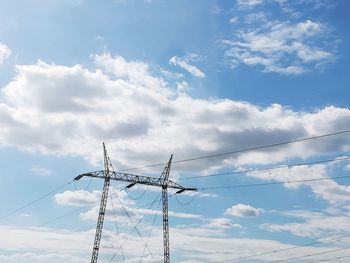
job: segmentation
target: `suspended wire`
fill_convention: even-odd
[[[83,189],[81,190],[86,191],[88,189],[92,181],[92,177],[90,177],[90,179],[86,187]],[[74,189],[77,191],[79,191],[76,186],[76,182],[77,181],[73,180]]]
[[[85,208],[89,207],[87,206],[83,206],[72,210],[64,214],[57,217],[51,219],[43,223],[36,227],[41,227],[46,226],[52,223],[60,220],[66,217],[82,210]],[[154,203],[154,200],[153,202],[147,203],[143,205],[136,208],[137,209],[142,208],[146,206],[150,205]],[[93,203],[88,206],[92,206],[99,204],[98,203],[100,202],[98,201],[97,201]],[[96,226],[96,223],[93,223],[95,224],[88,226]],[[117,191],[121,191],[125,188],[122,188]],[[172,197],[174,195],[169,195],[169,197]],[[83,228],[79,228],[79,230],[81,229]],[[86,228],[85,226],[84,228]]]
[[[134,200],[136,201],[137,200],[141,199],[145,194],[148,190],[148,186],[149,187],[148,185],[145,190],[137,197],[133,197],[129,194],[129,197]],[[126,188],[126,191],[129,193],[128,188]]]
[[[262,183],[248,184],[234,185],[218,186],[201,188],[197,189],[200,191],[216,189],[235,188],[255,187],[264,186],[276,185],[285,184],[295,183],[306,182],[311,182],[327,180],[339,179],[350,178],[350,175],[346,175],[342,176],[326,177],[310,179],[292,180],[286,181],[272,182]]]
[[[73,180],[69,182],[64,184],[49,192],[33,200],[18,208],[4,216],[0,217],[0,220],[2,220],[9,217],[26,208],[34,204],[51,195],[64,188],[69,185],[73,182]]]
[[[129,213],[122,204],[122,208],[124,212],[127,216],[132,224],[134,223]],[[140,238],[143,242],[145,242],[140,232],[136,226],[136,229],[135,229]],[[145,245],[147,249],[150,254],[150,255],[154,256],[153,254],[149,248],[146,242]],[[113,188],[113,190],[115,195],[119,201],[121,203],[122,203],[119,198],[118,196],[114,190]]]
[[[179,178],[180,181],[185,180],[202,178],[213,177],[223,176],[227,175],[238,174],[254,172],[269,171],[278,169],[296,167],[309,165],[313,165],[325,163],[336,162],[341,161],[350,160],[350,157],[346,156],[348,157],[337,158],[324,160],[316,161],[306,162],[291,164],[285,164],[277,166],[261,168],[244,170],[238,171],[221,173],[204,175],[200,176],[196,176]]]
[[[309,254],[301,256],[293,257],[280,260],[270,261],[267,263],[272,263],[283,262],[293,260],[305,258],[315,256],[327,254],[331,253],[345,250],[350,249],[350,247],[344,247],[346,248],[341,248],[329,250],[321,252]]]
[[[292,250],[304,247],[308,247],[314,245],[320,244],[326,241],[333,241],[341,239],[350,237],[349,233],[348,235],[344,235],[335,237],[324,238],[318,241],[311,242],[302,244],[301,245],[297,245],[290,247],[282,249],[265,252],[251,255],[239,257],[231,259],[220,261],[218,261],[218,263],[231,261],[229,262],[234,262],[245,259],[253,258],[255,257],[268,255],[272,254],[276,254],[280,252],[283,252]]]
[[[87,205],[85,205],[81,207],[74,209],[64,214],[57,217],[53,218],[38,226],[39,227],[47,226],[48,225],[52,223],[60,220],[70,215],[75,214],[75,213],[80,211],[90,206],[98,205],[97,204],[101,201],[97,201]],[[124,187],[120,189],[117,190],[120,191],[124,189]]]
[[[342,131],[326,134],[315,136],[298,139],[287,141],[280,142],[271,144],[254,147],[236,150],[225,152],[214,154],[201,156],[177,160],[178,161],[173,161],[172,164],[187,162],[194,161],[211,158],[240,153],[251,151],[259,150],[269,148],[301,142],[311,140],[323,138],[350,133],[350,130],[345,130],[343,131]],[[118,172],[120,172],[133,170],[137,170],[146,168],[150,168],[159,166],[163,166],[167,163],[160,163],[156,164],[153,164],[142,166],[131,168],[123,169]]]
[[[113,261],[113,260],[116,256],[117,255],[119,250],[123,247],[129,238],[128,236],[127,236],[124,241],[117,249],[115,253],[110,259],[108,262],[109,263]],[[152,202],[138,207],[139,208],[145,207],[149,205],[149,209],[151,209],[156,202],[160,199],[160,194],[159,194],[156,199]],[[143,219],[145,217],[141,217],[137,223],[134,227],[130,232],[129,234],[131,235],[136,229]]]
[[[111,204],[113,212],[114,219],[117,232],[119,239],[122,240],[121,238],[119,229],[117,220],[117,216],[116,214],[114,205],[112,196],[110,195],[109,195],[111,202]],[[121,249],[121,253],[123,261],[125,263],[125,258],[124,253],[122,247]]]
[[[156,219],[157,216],[159,211],[158,209],[161,203],[160,194],[159,194],[157,198],[159,198],[157,209],[157,211],[154,216],[153,219],[150,231],[147,238],[146,243],[147,244],[148,244],[150,237],[152,233],[153,229]],[[145,255],[146,246],[144,246],[144,247],[141,259],[140,258],[140,263],[142,263],[143,258]]]
[[[80,207],[76,209],[74,209],[68,212],[67,213],[52,219],[47,221],[39,226],[40,227],[46,226],[52,223],[60,220],[70,215],[75,214],[75,213],[80,211],[86,208],[88,206],[82,206],[84,207]],[[90,205],[93,205],[99,203],[97,202],[94,203]]]
[[[328,261],[333,262],[336,260],[347,258],[349,258],[350,256],[350,255],[345,255],[347,256],[340,256],[332,258],[326,259],[317,260],[317,262],[330,262]],[[309,263],[315,263],[315,261],[311,262]]]
[[[90,224],[90,225],[77,228],[76,228],[71,231],[75,232],[79,232],[87,228],[90,229],[92,227],[96,228],[97,223],[93,223],[95,224]]]
[[[195,195],[193,195],[191,200],[190,201],[186,203],[182,203],[178,198],[178,195],[175,195],[175,196],[177,203],[181,205],[182,206],[187,206],[191,204],[195,199],[197,197],[196,193]]]
[[[109,263],[113,261],[113,260],[117,255],[120,249],[122,249],[122,248],[126,242],[126,241],[130,238],[126,237],[123,242],[116,250],[115,254],[112,256],[108,262]],[[130,230],[130,235],[134,232],[137,227],[141,222],[143,218],[142,216],[137,223],[132,230],[131,232]]]
[[[145,241],[137,227],[135,228],[137,229],[135,229],[137,233],[141,240],[145,243],[145,247],[146,247],[150,255],[154,257],[153,253],[152,252],[148,246],[148,245]],[[122,207],[124,212],[125,212],[129,219],[131,223],[134,223],[130,215],[127,210],[123,207]]]

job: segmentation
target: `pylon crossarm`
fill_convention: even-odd
[[[160,187],[164,185],[164,180],[161,178],[157,178],[151,177],[132,174],[116,172],[112,171],[114,172],[110,172],[110,180],[113,180],[127,182],[131,183],[130,187],[131,186],[135,184],[141,184]],[[85,176],[88,177],[92,177],[104,179],[106,178],[105,171],[103,170],[99,170],[101,171],[97,171],[83,174],[77,176],[74,180],[76,181],[80,179]],[[196,189],[194,188],[186,188],[175,182],[170,180],[167,180],[167,188],[179,189],[181,192],[181,190],[196,191]]]

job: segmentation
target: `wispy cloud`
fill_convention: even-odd
[[[263,0],[237,0],[236,2],[238,6],[246,8],[249,8],[254,7],[263,3],[265,1]]]
[[[330,35],[330,30],[327,24],[315,19],[310,18],[304,19],[302,15],[297,18],[295,13],[287,15],[285,20],[279,20],[259,8],[262,3],[266,5],[275,5],[275,8],[279,8],[282,13],[293,8],[285,1],[276,1],[244,0],[236,2],[238,6],[248,6],[250,10],[241,11],[244,15],[240,24],[240,28],[232,39],[224,39],[225,54],[229,61],[232,68],[236,67],[241,64],[256,67],[265,72],[272,72],[289,75],[298,75],[316,69],[322,68],[326,65],[335,60],[336,38]]]
[[[263,229],[273,232],[289,232],[297,236],[309,237],[318,238],[325,236],[332,236],[343,235],[349,233],[346,229],[349,229],[350,225],[348,218],[349,211],[343,212],[338,211],[330,213],[330,212],[320,210],[319,212],[314,212],[303,210],[292,210],[279,213],[287,218],[288,218],[289,223],[266,223],[260,226]],[[340,243],[349,242],[349,240],[342,239]]]
[[[52,175],[52,170],[36,165],[35,165],[31,167],[30,170],[31,171],[37,175],[40,176],[48,176]]]
[[[254,173],[248,173],[248,176],[250,176],[261,179],[268,180],[280,181],[281,182],[291,180],[301,180],[321,178],[325,178],[330,177],[328,173],[332,168],[320,163],[319,165],[308,166],[304,166],[288,168],[279,169],[274,171]],[[302,186],[308,186],[315,195],[316,196],[325,200],[331,204],[335,206],[341,206],[345,203],[350,202],[350,187],[345,185],[341,185],[334,180],[323,180],[325,181],[311,182],[305,182],[285,184],[285,187],[292,189],[296,189]]]
[[[176,56],[173,56],[169,61],[170,64],[176,65],[180,67],[188,72],[193,75],[197,77],[203,78],[207,76],[200,70],[200,69],[193,65],[189,64],[188,59],[184,58],[180,58]]]
[[[12,53],[9,47],[4,44],[0,43],[0,65],[4,63],[4,62],[11,54]]]

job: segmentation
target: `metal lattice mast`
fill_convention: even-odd
[[[168,212],[168,198],[167,189],[170,188],[177,189],[176,195],[186,191],[196,191],[196,188],[187,188],[169,179],[169,176],[173,154],[170,158],[159,178],[118,172],[115,172],[112,165],[104,144],[103,143],[104,157],[104,170],[81,174],[74,178],[76,182],[84,176],[104,179],[104,185],[101,200],[97,224],[94,244],[92,254],[91,263],[97,263],[97,261],[100,244],[102,234],[103,224],[106,208],[109,187],[110,185],[110,180],[122,181],[131,183],[125,187],[130,188],[136,184],[141,184],[160,187],[162,188],[163,218],[163,230],[164,252],[164,263],[170,263],[169,231]]]
[[[169,263],[170,261],[170,256],[169,235],[169,230],[168,209],[168,195],[167,191],[168,185],[168,180],[173,156],[172,154],[166,166],[163,171],[161,176],[162,182],[162,198],[163,218],[163,236],[164,256],[164,263]]]
[[[109,188],[110,184],[110,172],[113,171],[113,167],[104,144],[103,142],[104,162],[104,175],[105,177],[103,189],[100,205],[99,213],[97,223],[94,242],[91,259],[91,263],[97,263],[97,261],[102,234],[104,219],[105,214]]]

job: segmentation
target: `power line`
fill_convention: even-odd
[[[68,212],[67,213],[52,219],[47,221],[39,226],[40,227],[46,226],[52,223],[60,220],[68,216],[76,213],[77,212],[82,210],[88,206],[82,206],[84,207],[80,207],[76,209],[74,209]],[[91,206],[96,204],[99,202],[94,202],[96,203],[91,204]]]
[[[0,220],[2,220],[11,216],[35,203],[36,203],[41,200],[47,197],[60,190],[68,185],[69,185],[74,181],[69,181],[71,182],[66,183],[51,191],[33,200],[18,208],[8,214],[1,217],[0,216]]]
[[[318,262],[334,262],[336,260],[347,258],[349,258],[350,256],[350,255],[345,255],[347,256],[340,256],[327,259],[318,260]],[[309,263],[315,263],[315,261],[311,262]]]
[[[36,227],[41,227],[46,226],[52,223],[60,220],[66,217],[82,210],[85,208],[90,207],[88,206],[93,206],[99,203],[98,201],[95,202],[88,205],[84,205],[84,206],[71,210],[68,212],[64,214],[57,217],[51,219],[43,223]],[[135,209],[139,209],[149,205],[153,203],[154,202],[149,202],[151,203],[147,203],[135,208]],[[124,187],[120,189],[117,189],[117,191],[121,191],[127,189]],[[170,195],[169,197],[171,197]],[[96,225],[95,223],[94,225]]]
[[[148,244],[145,241],[137,227],[135,228],[137,229],[135,229],[141,240],[145,243],[145,247],[146,247],[151,256],[154,256],[149,247],[148,248]],[[123,210],[124,212],[127,216],[132,224],[134,223],[129,213],[126,208],[122,205],[121,205]],[[122,203],[115,191],[112,189],[114,193],[114,194],[120,203],[121,204],[123,204]]]
[[[150,231],[147,238],[146,245],[144,247],[142,255],[140,262],[141,263],[142,263],[143,257],[144,259],[146,247],[149,242],[150,237],[152,233],[154,225],[155,225],[156,218],[158,214],[159,210],[158,210],[161,203],[161,199],[159,198],[157,209],[157,211],[154,215]]]
[[[112,256],[108,262],[109,263],[113,261],[113,260],[117,255],[119,251],[125,244],[129,238],[129,236],[127,236],[124,240],[124,241],[116,250],[115,254]],[[153,207],[153,206],[157,201],[161,200],[160,198],[160,194],[158,194],[158,195],[154,201],[148,204],[146,204],[140,207],[144,207],[150,204],[149,209]],[[141,217],[137,223],[135,224],[134,228],[130,231],[130,235],[136,230],[139,224],[140,224],[144,217]]]
[[[269,148],[285,145],[299,142],[317,139],[349,133],[350,133],[350,130],[346,130],[342,131],[326,134],[315,136],[298,139],[287,141],[280,142],[272,144],[265,145],[237,150],[208,155],[177,160],[172,162],[173,164],[200,160],[203,159],[218,157],[222,156],[235,154],[245,152]],[[167,163],[160,163],[156,164],[153,164],[142,166],[131,168],[123,169],[118,172],[120,172],[133,170],[137,170],[146,168],[150,168],[159,166],[163,166]]]
[[[109,195],[111,202],[111,204],[113,212],[114,219],[117,232],[118,236],[119,239],[122,240],[119,229],[118,224],[117,216],[116,214],[114,205],[112,196],[110,195]],[[123,261],[123,263],[125,263],[125,258],[124,254],[123,249],[121,249],[121,253]]]
[[[343,236],[334,237],[324,238],[321,240],[313,242],[306,243],[299,245],[297,245],[290,247],[282,249],[265,252],[251,255],[239,257],[231,259],[221,261],[217,261],[221,263],[223,262],[227,262],[229,261],[231,262],[235,262],[239,260],[247,259],[256,257],[279,253],[279,252],[283,252],[296,249],[298,248],[307,247],[325,242],[326,241],[333,241],[345,238],[350,237],[350,235],[341,235]]]
[[[315,256],[327,254],[331,253],[345,250],[350,249],[350,247],[344,247],[346,248],[341,248],[330,250],[325,251],[311,254],[309,254],[301,256],[293,257],[280,260],[277,260],[268,262],[268,263],[272,263],[283,262],[293,260],[305,258]]]
[[[350,160],[350,157],[346,157],[342,158],[337,158],[324,160],[308,162],[299,163],[291,164],[285,164],[277,166],[261,168],[245,170],[230,172],[221,173],[213,174],[198,176],[187,177],[179,178],[179,180],[185,180],[201,178],[214,177],[229,175],[235,174],[239,174],[253,172],[267,171],[285,168],[297,167],[300,166],[313,165],[325,163],[341,161],[348,160]]]
[[[265,186],[274,185],[287,184],[294,183],[307,182],[311,182],[327,180],[339,179],[346,178],[350,178],[349,174],[344,176],[341,176],[327,177],[310,179],[294,180],[285,181],[275,182],[262,183],[250,184],[233,185],[223,186],[218,186],[202,188],[198,188],[199,191],[204,190],[217,189],[234,188],[253,187]]]

